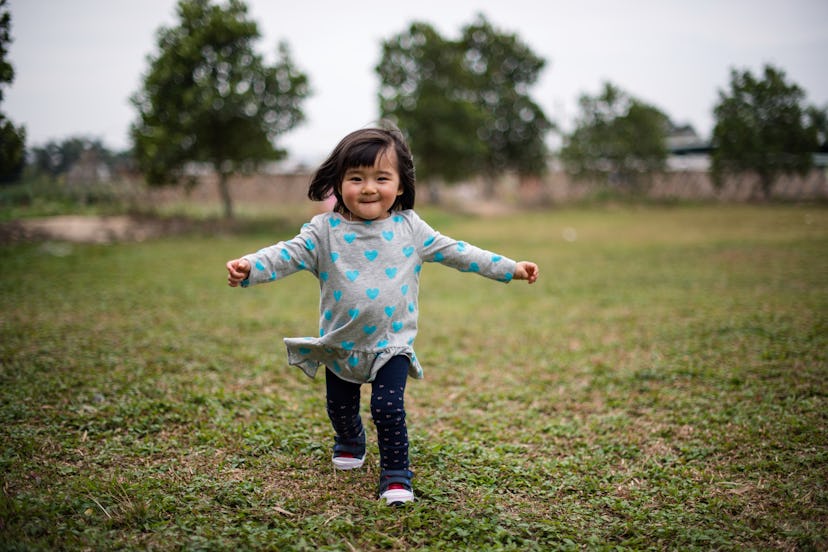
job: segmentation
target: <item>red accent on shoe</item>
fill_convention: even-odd
[[[353,454],[345,452],[340,452],[336,454],[336,457],[341,458],[355,458],[355,456]]]
[[[404,490],[405,486],[399,483],[391,483],[388,487],[387,491],[388,490]]]

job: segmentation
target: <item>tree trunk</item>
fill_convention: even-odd
[[[761,194],[761,200],[765,201],[769,200],[771,196],[774,183],[774,175],[768,174],[760,174]]]
[[[223,204],[225,219],[233,219],[233,210],[232,199],[229,192],[228,179],[229,181],[229,174],[225,172],[219,172],[219,179],[218,183],[220,196]]]
[[[494,172],[488,169],[483,175],[483,184],[484,182],[483,193],[484,199],[489,200],[495,199],[496,195],[496,177]]]

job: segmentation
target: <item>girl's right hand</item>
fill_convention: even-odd
[[[248,278],[251,267],[249,261],[243,258],[242,258],[229,261],[225,264],[228,271],[228,284],[232,287],[237,287],[240,283]]]

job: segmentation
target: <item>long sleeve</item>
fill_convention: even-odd
[[[437,262],[456,269],[462,272],[471,272],[495,280],[508,283],[512,280],[516,267],[516,261],[503,256],[480,248],[463,241],[459,241],[444,235],[433,229],[424,221],[418,217],[417,231],[419,252],[421,258],[426,262]]]
[[[283,241],[262,249],[255,253],[243,256],[250,262],[251,267],[250,276],[242,283],[242,287],[278,280],[302,270],[307,270],[318,277],[318,265],[319,241],[317,225],[318,221],[314,220],[304,225],[299,235],[287,241]]]

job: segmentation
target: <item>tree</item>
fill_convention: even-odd
[[[287,44],[281,43],[278,48],[278,59],[274,65],[267,65],[253,49],[253,43],[260,35],[256,23],[248,18],[246,5],[239,0],[231,0],[225,5],[212,5],[211,0],[180,0],[177,9],[179,23],[176,27],[160,29],[157,36],[158,55],[150,60],[150,69],[144,77],[142,89],[131,99],[140,114],[132,129],[135,154],[140,168],[150,184],[180,183],[184,180],[186,167],[192,162],[210,164],[219,176],[219,188],[226,218],[232,217],[233,212],[228,183],[230,175],[251,168],[262,161],[280,159],[286,153],[274,146],[275,138],[304,121],[301,102],[310,94],[307,77],[294,66]]]
[[[786,82],[784,72],[766,64],[761,80],[747,71],[731,70],[729,92],[719,91],[719,103],[714,107],[715,123],[713,135],[712,172],[716,183],[721,184],[724,175],[752,172],[759,176],[763,196],[768,197],[775,180],[782,174],[805,174],[813,168],[813,155],[824,141],[826,112],[804,104],[805,93],[798,85]]]
[[[451,182],[473,175],[484,152],[484,144],[477,137],[477,130],[485,124],[485,114],[477,103],[462,92],[471,86],[462,64],[462,56],[455,44],[445,39],[432,27],[425,23],[413,23],[406,32],[401,33],[384,42],[382,58],[376,69],[382,82],[379,98],[381,116],[393,118],[398,126],[410,137],[412,151],[417,160],[417,176],[425,180],[438,179]]]
[[[476,21],[463,29],[460,47],[463,54],[464,69],[470,74],[471,87],[464,93],[488,114],[477,133],[485,145],[481,169],[489,184],[487,193],[493,194],[494,175],[505,170],[513,170],[521,174],[540,174],[546,170],[547,150],[544,137],[553,126],[541,109],[528,95],[529,87],[535,83],[546,62],[538,56],[514,34],[498,31],[480,14]]]
[[[664,169],[668,152],[666,138],[670,123],[668,117],[658,109],[631,96],[610,83],[605,83],[602,92],[594,98],[585,94],[579,98],[580,114],[577,119],[575,129],[565,137],[561,157],[568,172],[577,178],[598,178],[606,176],[611,184],[636,189],[653,173]]]
[[[375,69],[381,78],[380,109],[382,116],[394,119],[409,135],[420,177],[443,179],[450,182],[476,174],[491,176],[509,170],[535,175],[545,168],[546,149],[543,139],[551,125],[540,108],[528,97],[528,90],[545,63],[514,35],[497,31],[480,15],[475,22],[463,29],[462,37],[456,41],[446,39],[426,23],[413,23],[408,30],[384,41],[382,59]]]
[[[0,183],[12,182],[18,180],[22,172],[25,162],[25,128],[17,127],[0,112]],[[0,0],[0,103],[3,99],[3,85],[12,83],[14,78],[14,70],[12,66],[6,59],[8,52],[8,45],[11,41],[11,15],[6,6],[6,0]]]

